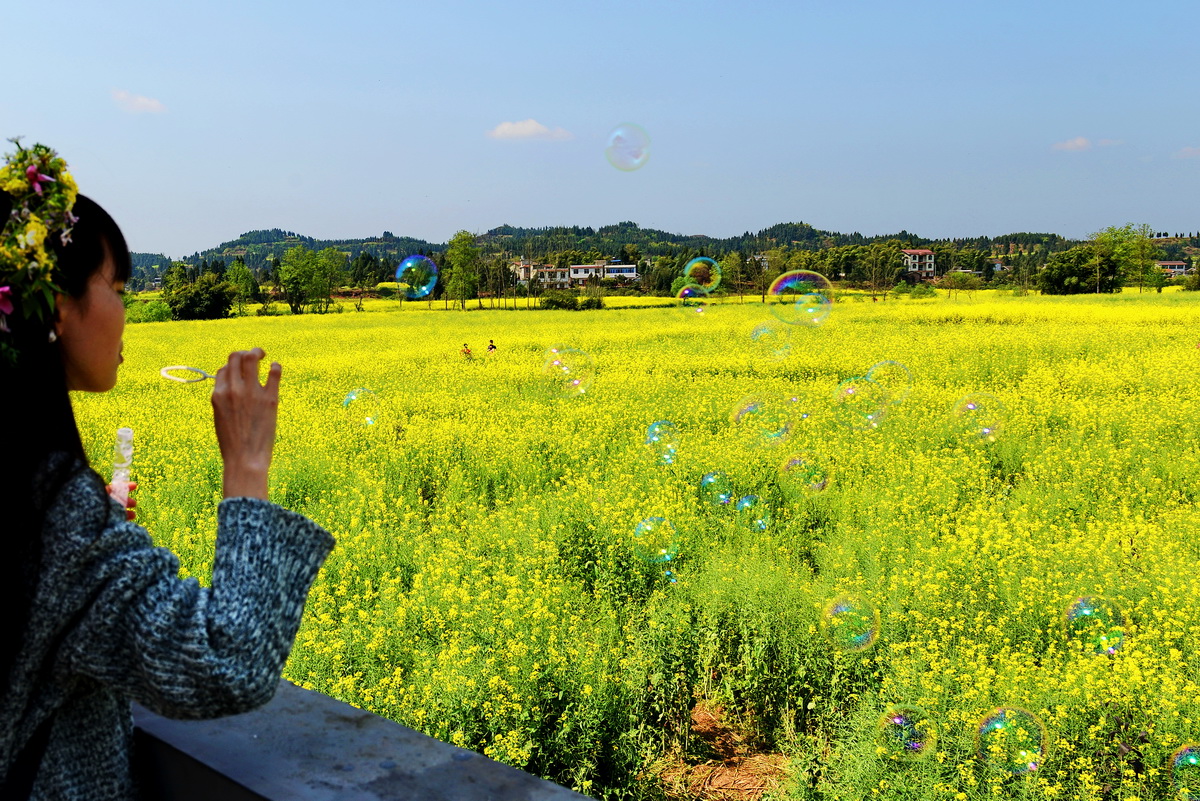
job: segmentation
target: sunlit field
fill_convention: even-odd
[[[786,754],[791,772],[779,796],[797,799],[1178,799],[1200,791],[1191,763],[1171,756],[1200,738],[1200,516],[1197,512],[1200,299],[1181,293],[1062,298],[976,295],[882,302],[842,297],[824,323],[754,340],[751,329],[774,318],[750,297],[696,311],[674,308],[610,309],[598,312],[430,311],[425,303],[371,302],[368,312],[128,326],[120,384],[108,395],[77,397],[77,414],[94,465],[106,476],[116,427],[133,427],[139,520],[204,583],[211,569],[221,471],[208,400],[211,382],[181,386],[160,378],[159,367],[184,364],[215,372],[230,350],[259,345],[285,366],[271,498],[325,525],[339,541],[317,581],[285,677],[348,702],[603,799],[660,797],[664,765],[708,758],[688,726],[693,705],[721,706],[758,751]],[[590,355],[595,377],[582,395],[543,373],[544,351],[559,344]],[[838,386],[886,359],[906,365],[913,381],[889,384],[872,410],[872,385],[839,404]],[[674,424],[658,442],[647,444],[647,428],[659,420]],[[975,393],[988,393],[978,413],[955,405]],[[734,423],[734,411],[748,394],[760,403]]]

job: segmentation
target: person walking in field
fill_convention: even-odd
[[[487,354],[491,354],[497,351],[497,348],[493,340],[489,339],[489,344],[487,348]]]
[[[465,342],[460,352],[464,359],[469,360],[473,359],[473,355],[468,345]]]
[[[0,799],[132,801],[137,795],[131,770],[132,700],[168,718],[211,718],[249,711],[271,699],[295,637],[310,586],[335,540],[314,522],[267,501],[268,473],[275,437],[281,366],[273,362],[265,386],[258,381],[262,349],[234,352],[216,377],[212,398],[215,430],[225,471],[210,589],[179,576],[180,560],[135,523],[132,499],[123,506],[109,497],[103,480],[88,464],[68,392],[106,392],[114,387],[121,361],[125,310],[121,299],[132,261],[120,228],[98,204],[80,195],[62,159],[41,144],[26,148],[18,146],[0,171],[0,416],[8,437],[8,453],[0,463],[0,497],[6,553],[0,564],[3,689],[0,693]]]

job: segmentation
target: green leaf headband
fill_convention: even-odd
[[[0,361],[15,363],[17,352],[11,336],[10,321],[29,320],[47,321],[53,317],[56,294],[61,292],[54,282],[56,261],[53,251],[46,248],[47,239],[53,231],[64,245],[70,241],[71,229],[78,219],[71,213],[79,191],[65,163],[53,149],[39,143],[25,149],[15,137],[10,140],[17,148],[15,153],[7,154],[5,164],[0,170],[0,189],[12,199],[12,211],[0,230]]]

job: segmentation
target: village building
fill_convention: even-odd
[[[908,276],[916,280],[932,280],[936,275],[934,254],[932,250],[924,249],[902,249],[902,253]]]

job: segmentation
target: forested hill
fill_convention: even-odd
[[[857,232],[847,234],[818,229],[807,223],[780,223],[755,232],[720,239],[702,234],[675,234],[627,221],[600,227],[561,226],[530,228],[502,225],[479,236],[479,242],[488,253],[546,261],[558,254],[571,252],[583,260],[596,255],[615,258],[635,251],[642,257],[677,255],[683,251],[719,256],[734,251],[750,254],[780,248],[812,250],[847,245],[865,245],[881,241],[898,241],[905,247],[928,247],[940,241],[952,243],[955,248],[970,248],[986,254],[1002,254],[1033,251],[1051,252],[1065,249],[1076,243],[1052,233],[1016,233],[993,237],[962,237],[951,240],[933,240],[903,230],[894,234],[865,236]],[[178,260],[198,266],[204,261],[244,259],[251,268],[265,267],[268,257],[280,258],[288,249],[299,245],[315,251],[330,247],[346,252],[352,258],[365,250],[378,258],[389,257],[397,260],[414,253],[432,254],[445,250],[447,243],[433,243],[410,237],[398,237],[386,231],[379,236],[359,239],[321,240],[276,228],[251,231],[217,246]],[[154,266],[164,270],[173,261],[162,254],[134,253],[134,266],[152,273]]]
[[[635,247],[644,256],[673,255],[683,249],[716,256],[731,252],[756,253],[782,247],[808,250],[895,240],[907,247],[925,247],[937,241],[904,231],[867,237],[857,232],[847,234],[817,229],[806,223],[780,223],[753,233],[747,231],[739,236],[716,238],[701,234],[684,235],[648,228],[627,221],[598,228],[572,226],[566,227],[522,228],[505,225],[490,230],[480,238],[482,242],[516,255],[539,259],[568,250],[596,252],[606,255],[618,255],[625,246]],[[1046,251],[1064,250],[1073,243],[1055,234],[1043,233],[1016,233],[997,237],[963,237],[952,240],[957,248],[971,248],[987,253],[1023,252],[1037,246]]]
[[[268,257],[279,258],[290,248],[299,246],[318,251],[330,247],[346,252],[352,258],[365,250],[380,258],[389,256],[398,261],[414,253],[428,254],[443,250],[447,246],[409,237],[398,237],[387,231],[375,238],[322,240],[275,228],[277,229],[248,231],[236,239],[222,243],[215,247],[175,260],[198,266],[205,261],[222,261],[229,263],[240,257],[253,269],[265,267]],[[133,267],[150,270],[157,266],[162,271],[174,261],[162,254],[133,253]]]

